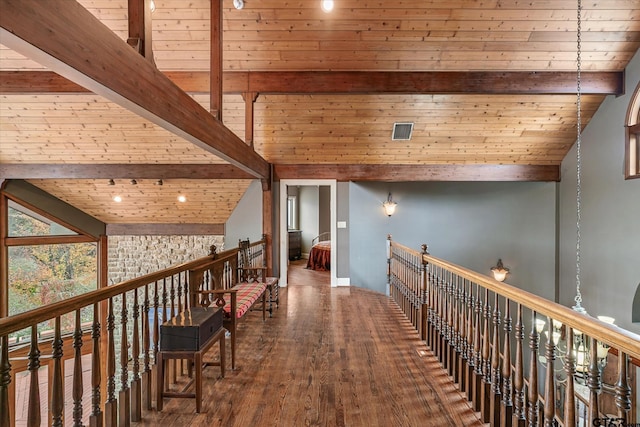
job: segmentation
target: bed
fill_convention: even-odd
[[[312,246],[306,268],[318,271],[330,271],[330,258],[331,244],[330,233],[322,233],[312,240]]]

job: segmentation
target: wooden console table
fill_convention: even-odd
[[[201,409],[202,395],[202,371],[203,367],[202,356],[214,345],[216,341],[220,343],[220,358],[221,378],[224,378],[225,368],[225,329],[220,327],[216,333],[212,335],[210,339],[202,345],[198,351],[175,350],[161,350],[158,352],[157,375],[157,410],[161,411],[163,407],[163,397],[169,397],[190,398],[195,397],[196,401],[196,412],[200,413]],[[191,360],[195,366],[195,393],[185,391],[194,381],[193,379],[187,384],[181,392],[165,391],[164,387],[165,373],[164,365],[165,361],[171,359],[184,359]],[[206,365],[217,365],[217,363],[206,363]]]

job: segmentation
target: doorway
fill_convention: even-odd
[[[336,222],[337,213],[336,204],[336,180],[280,180],[280,203],[279,207],[280,215],[280,286],[287,286],[288,276],[289,256],[289,248],[288,235],[289,227],[288,216],[289,206],[288,188],[291,186],[328,186],[330,191],[330,231],[331,235],[330,252],[330,268],[331,286],[335,288],[338,284],[337,277],[337,254],[336,235],[337,237]]]

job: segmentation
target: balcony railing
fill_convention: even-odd
[[[490,426],[575,426],[636,425],[638,421],[635,409],[637,399],[636,380],[640,355],[640,336],[519,289],[429,255],[425,244],[417,251],[392,241],[390,236],[387,243],[388,279],[391,295],[475,409]],[[604,382],[603,377],[614,379],[611,384]]]
[[[0,427],[10,427],[16,424],[17,375],[28,372],[27,396],[19,396],[28,402],[26,426],[38,426],[49,417],[49,425],[127,426],[142,419],[145,411],[154,408],[155,396],[152,381],[155,376],[155,360],[159,349],[160,327],[162,321],[170,319],[190,306],[192,288],[202,283],[189,283],[190,271],[207,271],[238,256],[238,247],[221,253],[208,256],[16,315],[0,319]],[[250,244],[251,265],[263,264],[266,253],[264,239]],[[40,402],[40,367],[49,367],[48,396],[45,402]],[[187,368],[177,361],[172,361],[171,374],[173,384],[179,375],[187,375]],[[27,342],[11,343],[9,335],[28,329],[31,339]],[[65,372],[71,364],[71,402],[65,402]],[[54,326],[47,340],[38,334],[38,324],[53,321]],[[60,324],[63,316],[72,316],[73,329],[67,332]],[[93,319],[88,325],[80,320],[82,310],[91,310]],[[83,373],[89,360],[88,374]],[[228,278],[236,277],[234,272]]]
[[[426,248],[417,251],[388,240],[389,283],[392,296],[484,420],[492,425],[511,426],[592,425],[597,418],[599,424],[624,425],[638,422],[635,414],[637,362],[640,358],[640,336],[573,311],[534,295],[429,255]],[[209,256],[11,317],[0,319],[0,427],[14,426],[17,374],[28,373],[28,427],[37,425],[48,416],[52,425],[126,425],[144,418],[145,411],[153,409],[155,398],[151,384],[154,376],[160,324],[190,305],[190,271],[209,270],[237,254],[237,248],[213,256]],[[49,399],[40,403],[39,368],[49,366]],[[8,335],[26,328],[31,334],[31,342],[10,345]],[[37,335],[37,325],[50,320],[55,321],[50,340]],[[70,402],[64,402],[64,367],[72,372]],[[265,253],[264,240],[252,244],[254,262],[260,264]],[[69,315],[74,319],[72,331],[62,330],[60,318]],[[92,310],[93,320],[89,325],[81,322],[80,310]],[[187,374],[178,362],[170,371],[170,377]],[[534,327],[539,319],[545,319],[544,329]]]

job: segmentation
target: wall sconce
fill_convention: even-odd
[[[386,215],[390,217],[391,216],[395,213],[395,208],[396,210],[397,203],[392,200],[391,193],[389,193],[388,196],[387,200],[382,204]]]
[[[502,282],[505,280],[506,276],[509,272],[509,269],[504,267],[502,262],[500,258],[496,266],[491,268],[491,270],[494,276],[495,280]]]

